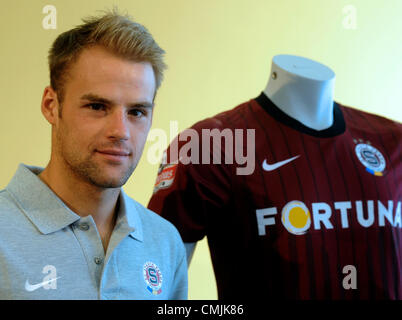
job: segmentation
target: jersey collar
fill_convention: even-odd
[[[334,120],[332,126],[326,129],[322,130],[315,130],[306,126],[297,120],[289,116],[280,109],[262,92],[259,96],[255,99],[260,106],[271,116],[276,120],[281,123],[298,131],[315,137],[324,138],[328,138],[337,136],[345,132],[346,126],[344,118],[340,107],[338,103],[334,102],[334,112],[333,116]]]

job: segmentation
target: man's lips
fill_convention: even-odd
[[[131,154],[132,153],[126,150],[114,149],[102,149],[98,150],[97,148],[96,152],[108,159],[113,161],[117,161],[120,162],[128,158]]]
[[[119,156],[129,156],[131,154],[130,152],[125,150],[111,149],[102,149],[100,150],[95,150],[98,152],[104,154],[114,155]]]

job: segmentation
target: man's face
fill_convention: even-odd
[[[93,47],[83,51],[76,62],[71,66],[64,87],[64,99],[62,103],[62,109],[54,128],[54,151],[57,155],[55,159],[71,170],[72,174],[100,188],[116,188],[122,186],[132,174],[141,156],[152,121],[153,103],[155,92],[155,78],[151,64],[131,62],[115,56],[100,47]]]

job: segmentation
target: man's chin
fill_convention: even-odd
[[[119,188],[123,186],[126,183],[127,179],[90,179],[91,184],[99,188],[105,189],[112,188]]]
[[[114,172],[109,172],[109,170],[100,170],[95,174],[88,173],[87,178],[91,184],[99,188],[119,188],[123,186],[132,174],[131,170],[120,172],[122,171]],[[98,173],[102,171],[102,174]]]
[[[123,186],[129,178],[133,172],[134,168],[130,166],[127,167],[106,165],[103,163],[86,162],[81,164],[80,166],[75,166],[74,171],[85,180],[94,186],[105,189],[106,188],[119,188]]]

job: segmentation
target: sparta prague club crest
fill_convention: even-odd
[[[162,274],[158,267],[154,263],[150,262],[146,262],[143,267],[143,273],[144,279],[147,285],[147,288],[152,294],[157,295],[161,293],[162,289],[161,290],[162,284]]]
[[[355,152],[360,162],[365,166],[366,170],[373,175],[378,176],[383,176],[386,165],[386,162],[384,157],[379,150],[371,145],[363,143],[358,143],[355,148]]]

